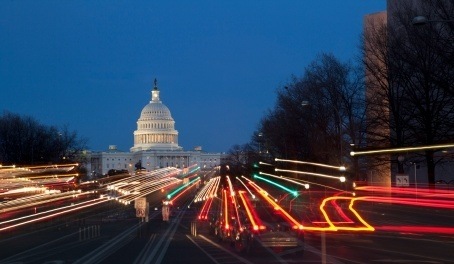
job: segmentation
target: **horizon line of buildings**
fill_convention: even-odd
[[[175,122],[168,107],[164,105],[160,99],[160,92],[155,78],[153,90],[151,92],[151,99],[148,104],[144,106],[137,122],[137,129],[133,132],[134,138],[134,143],[129,152],[118,150],[116,145],[109,145],[108,151],[90,152],[87,168],[88,172],[92,176],[106,175],[111,170],[126,170],[130,172],[134,171],[138,165],[148,171],[166,167],[174,167],[182,169],[197,166],[202,170],[211,170],[221,165],[223,160],[228,156],[224,153],[211,153],[203,152],[201,146],[196,147],[190,151],[184,150],[178,143],[178,132],[175,128]]]

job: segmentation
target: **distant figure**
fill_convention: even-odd
[[[170,213],[169,203],[168,201],[164,201],[163,204],[162,209],[162,213],[163,221],[167,222],[169,221],[169,217]]]
[[[142,167],[142,164],[140,159],[135,165],[136,171],[139,171],[144,169],[146,168]]]

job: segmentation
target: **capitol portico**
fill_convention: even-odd
[[[156,79],[151,94],[151,99],[148,104],[144,106],[137,122],[137,129],[133,132],[134,144],[130,149],[130,152],[119,151],[115,145],[111,145],[107,151],[92,153],[91,158],[91,169],[92,173],[98,175],[100,174],[105,175],[110,170],[123,170],[134,171],[137,164],[149,171],[159,168],[168,167],[187,168],[191,166],[196,165],[203,169],[211,169],[221,164],[222,153],[203,153],[201,147],[197,147],[192,151],[185,151],[182,147],[178,145],[178,132],[175,128],[175,122],[168,107],[162,103]]]

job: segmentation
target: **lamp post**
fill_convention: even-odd
[[[399,155],[397,159],[398,159],[398,174],[402,174],[404,173],[403,166],[403,162],[405,158],[403,155]]]
[[[413,162],[410,163],[414,165],[414,173],[415,189],[415,197],[416,201],[418,199],[417,196],[418,192],[417,183],[417,175],[416,171],[417,167],[416,168],[417,163]]]
[[[359,181],[359,172],[358,174],[359,167],[358,169],[359,165],[358,156],[354,156],[353,159],[353,167],[354,179],[357,181]],[[350,144],[351,148],[351,149],[355,149],[356,145],[353,143]]]
[[[261,132],[258,133],[259,141],[259,155],[261,155],[261,139],[263,135],[263,133]]]
[[[410,163],[414,165],[414,174],[415,188],[417,191],[417,171],[416,173],[417,166],[416,168],[417,164],[418,163],[412,162]]]

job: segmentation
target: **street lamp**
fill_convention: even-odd
[[[263,135],[263,133],[261,132],[258,133],[259,141],[259,156],[261,153],[261,139]]]
[[[359,165],[358,156],[353,156],[353,163],[354,161],[353,167],[354,179],[357,181],[359,181],[359,175],[358,171],[359,169]],[[350,143],[351,150],[355,151],[356,145],[354,143]]]
[[[414,174],[415,186],[416,191],[417,189],[417,174],[416,170],[417,168],[417,164],[416,162],[412,162],[410,163],[414,165]]]
[[[423,16],[417,16],[412,19],[412,24],[416,26],[419,26],[424,25],[428,23],[437,22],[454,22],[454,20],[429,20],[427,17]]]
[[[404,163],[405,157],[403,155],[399,155],[397,159],[398,159],[398,172],[399,174],[403,174],[404,172],[403,165],[403,161]]]

